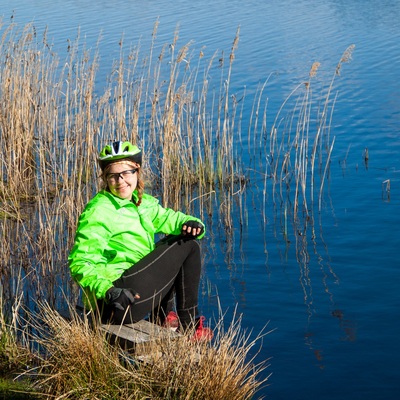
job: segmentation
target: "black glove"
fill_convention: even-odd
[[[204,231],[204,226],[199,222],[194,220],[190,220],[185,222],[182,226],[181,234],[187,237],[190,237],[195,238],[202,234]]]
[[[106,301],[112,306],[116,309],[123,311],[125,311],[128,306],[133,305],[138,297],[138,294],[134,290],[130,289],[124,289],[113,287],[106,292]]]

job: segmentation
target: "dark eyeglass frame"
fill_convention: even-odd
[[[118,173],[110,173],[106,175],[106,180],[109,181],[113,181],[118,182],[120,178],[126,179],[124,178],[127,177],[131,175],[134,175],[138,170],[138,168],[132,168],[134,169],[125,170]]]

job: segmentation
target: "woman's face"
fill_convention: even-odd
[[[107,183],[109,189],[112,194],[120,198],[131,200],[133,192],[136,188],[137,184],[137,168],[133,167],[132,164],[126,163],[119,163],[117,164],[112,164],[107,171],[105,176]]]

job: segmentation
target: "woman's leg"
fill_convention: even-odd
[[[101,310],[103,306],[103,319],[110,319],[112,311],[114,311],[111,319],[113,323],[129,323],[141,320],[147,315],[155,310],[162,308],[164,304],[168,304],[174,289],[176,294],[176,302],[178,315],[183,325],[189,325],[197,315],[198,292],[201,270],[201,257],[199,244],[196,240],[173,237],[163,241],[150,253],[124,273],[121,278],[114,282],[115,287],[132,289],[139,293],[140,297],[126,314],[119,310],[111,310],[106,304],[99,304]]]

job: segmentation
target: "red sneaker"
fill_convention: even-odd
[[[163,324],[164,327],[169,328],[174,331],[176,331],[179,326],[179,320],[178,316],[175,312],[171,311],[170,311],[167,316]]]
[[[204,326],[205,317],[201,316],[198,320],[197,322],[197,326],[194,334],[191,339],[193,341],[210,341],[213,337],[213,333],[212,329]]]

